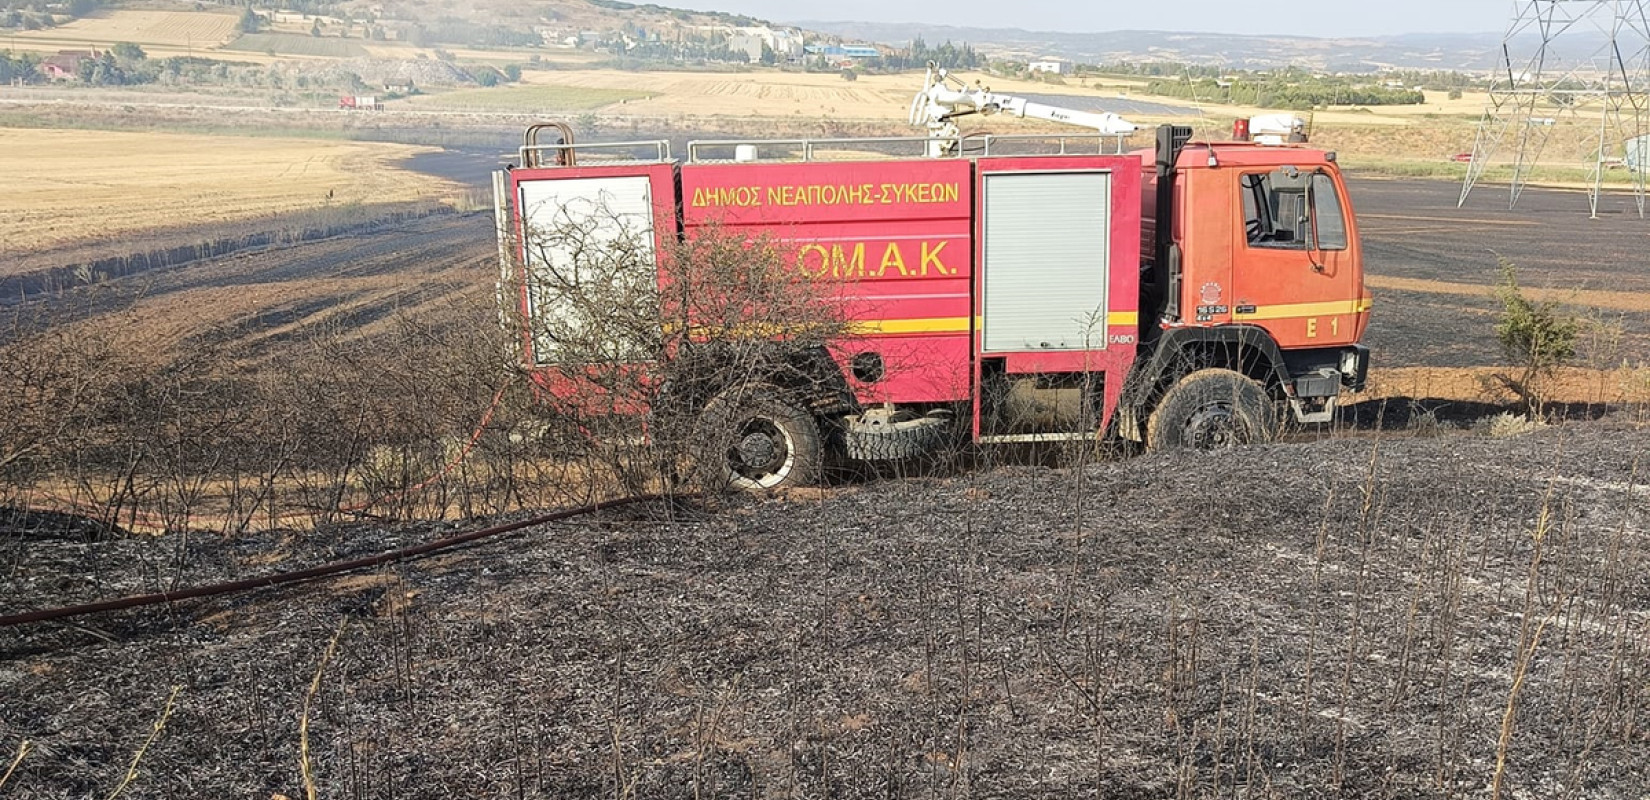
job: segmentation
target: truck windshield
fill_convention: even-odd
[[[1305,250],[1311,247],[1315,224],[1318,249],[1343,251],[1347,246],[1346,228],[1334,182],[1330,175],[1320,172],[1305,173],[1294,167],[1285,167],[1269,172],[1244,174],[1239,185],[1244,207],[1246,241],[1250,247]]]

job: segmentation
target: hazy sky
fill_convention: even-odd
[[[1281,2],[1257,3],[1240,0],[1169,0],[1165,2],[1092,2],[1048,0],[946,0],[942,2],[903,0],[678,0],[681,6],[746,14],[777,21],[818,20],[838,21],[909,22],[1076,32],[1139,29],[1257,34],[1297,34],[1317,36],[1376,35],[1427,32],[1503,32],[1514,13],[1515,0],[1325,0],[1295,3]]]

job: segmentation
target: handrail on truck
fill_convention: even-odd
[[[640,140],[634,141],[569,144],[525,145],[518,150],[519,163],[525,167],[536,167],[549,163],[562,166],[570,165],[575,152],[580,156],[588,156],[610,161],[631,161],[647,163],[666,163],[672,161],[671,149],[668,140]],[[631,150],[651,147],[655,151],[651,158],[625,155],[614,151]]]
[[[928,137],[909,137],[802,138],[796,139],[759,139],[700,140],[688,142],[688,163],[747,161],[780,161],[861,160],[872,158],[903,158],[920,157],[923,153],[902,154],[860,150],[852,153],[845,158],[832,158],[829,153],[847,148],[874,145],[914,145],[925,147],[933,140]],[[717,157],[705,154],[704,150],[734,148],[731,157]],[[739,149],[744,147],[752,148],[746,156]],[[779,153],[766,156],[761,153]]]
[[[813,138],[758,140],[699,140],[688,142],[687,163],[720,163],[750,161],[775,162],[889,159],[919,157],[930,154],[935,141],[952,146],[945,151],[960,153],[977,147],[981,156],[998,155],[992,149],[1008,145],[1047,142],[1059,148],[1055,153],[1019,153],[1025,155],[1121,154],[1126,135],[1086,133],[1082,134],[1011,134],[1007,135],[975,134],[949,139],[937,139],[933,137],[895,137]],[[916,145],[922,149],[910,154],[881,152],[856,148],[887,145]],[[1108,153],[1108,140],[1114,145]],[[744,146],[752,150],[740,152]],[[946,155],[940,158],[960,156]]]

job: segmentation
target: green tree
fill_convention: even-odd
[[[243,12],[238,23],[238,28],[240,32],[249,34],[256,33],[261,29],[263,22],[262,17],[251,8],[247,7]]]
[[[112,46],[111,51],[120,62],[129,64],[144,61],[147,57],[146,53],[138,44],[127,42],[120,42]]]
[[[81,81],[89,85],[108,86],[128,84],[127,75],[110,51],[98,57],[81,61],[78,67],[77,74]]]
[[[1532,301],[1525,296],[1518,282],[1516,265],[1504,258],[1500,260],[1501,280],[1494,293],[1504,309],[1494,331],[1511,365],[1520,372],[1516,378],[1501,376],[1502,382],[1528,404],[1532,412],[1539,414],[1544,406],[1544,381],[1575,357],[1582,324],[1576,316],[1563,312],[1554,301]]]

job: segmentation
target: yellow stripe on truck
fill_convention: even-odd
[[[877,320],[861,320],[850,323],[850,328],[853,333],[865,335],[882,334],[946,334],[965,333],[970,331],[970,319],[966,317],[951,317],[947,318],[924,318]],[[1138,312],[1109,312],[1106,323],[1111,326],[1137,326],[1139,317]],[[976,318],[976,322],[984,323],[982,318]]]
[[[1258,307],[1255,311],[1246,313],[1238,312],[1233,315],[1246,320],[1271,320],[1315,317],[1362,313],[1369,311],[1372,303],[1368,298],[1359,300],[1280,305]]]
[[[925,318],[882,320],[862,320],[851,323],[850,328],[853,333],[862,334],[948,333],[967,333],[970,329],[970,319],[966,317],[953,317],[951,318]]]

